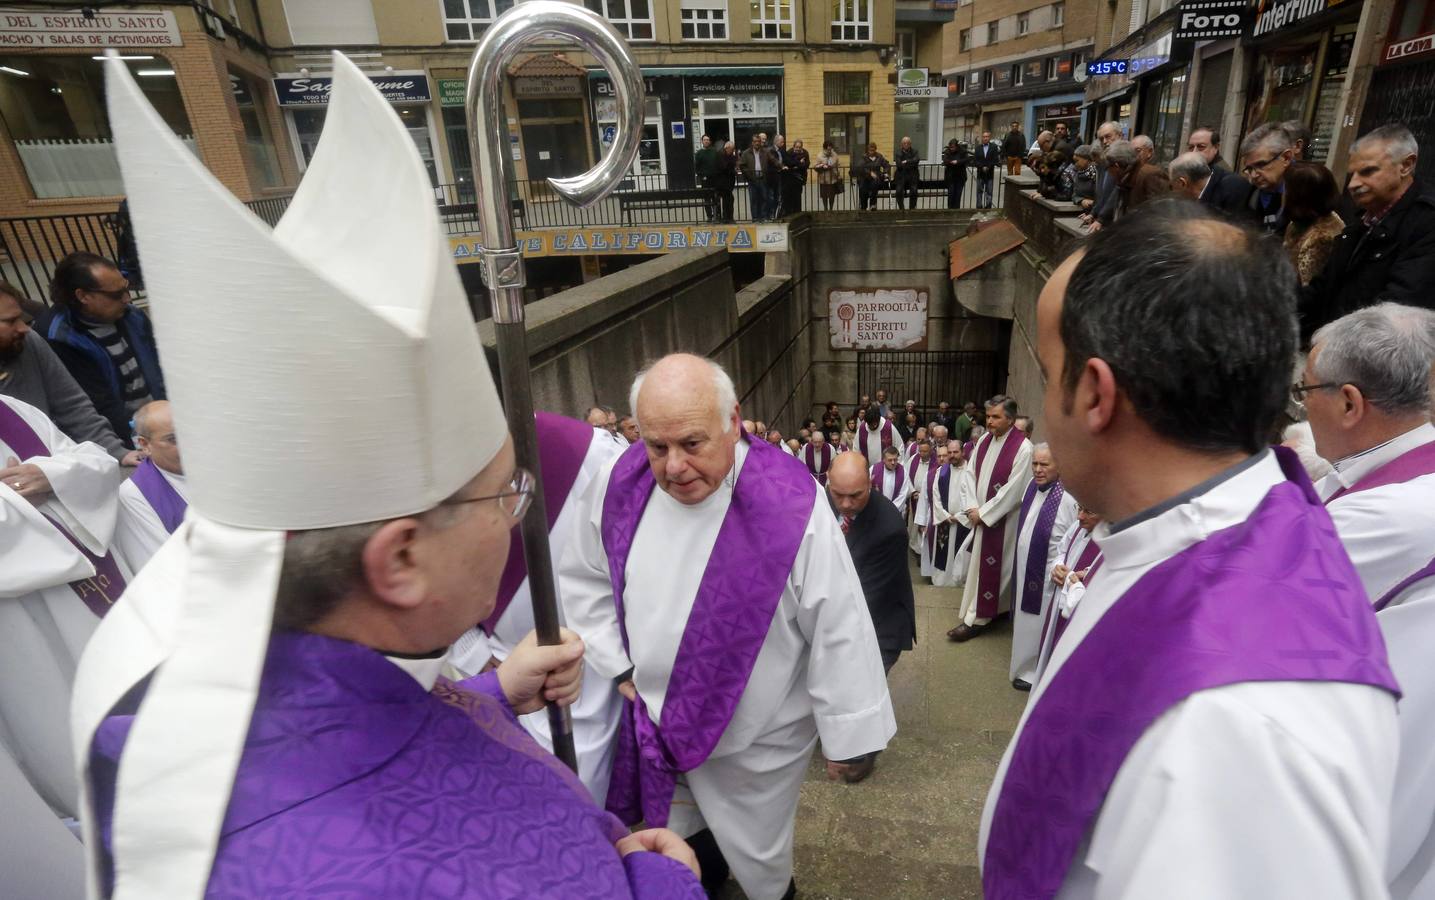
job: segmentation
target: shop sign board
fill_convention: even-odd
[[[828,291],[830,345],[832,349],[883,350],[915,349],[925,345],[928,315],[928,290],[920,288],[835,288]]]
[[[692,248],[725,248],[731,252],[785,252],[788,248],[788,228],[786,224],[760,225],[745,224],[725,226],[669,226],[556,228],[519,231],[516,238],[518,247],[525,257],[630,254],[657,254]],[[456,264],[479,263],[481,242],[476,235],[450,238],[451,254]]]
[[[439,79],[437,83],[440,102],[441,107],[464,107],[466,98],[466,82],[462,79]]]
[[[328,105],[333,80],[330,76],[288,75],[275,77],[273,83],[278,101],[281,106],[303,106]],[[431,99],[428,79],[422,71],[414,72],[397,72],[368,76],[386,100],[392,103],[404,102],[427,101]]]
[[[925,87],[929,82],[929,69],[924,67],[902,68],[898,72],[896,85],[900,87]]]
[[[31,9],[0,9],[0,47],[15,48],[109,48],[177,47],[184,45],[173,11],[90,10],[88,16],[77,9],[72,11]]]
[[[1187,0],[1180,4],[1173,40],[1213,40],[1239,36],[1243,33],[1246,13],[1249,8],[1247,0]]]
[[[583,93],[581,79],[574,76],[517,76],[512,81],[514,96],[518,98],[551,97],[581,97]]]
[[[945,86],[904,87],[899,85],[893,90],[896,101],[919,99],[940,98],[948,96],[949,89]]]
[[[1253,37],[1259,37],[1274,31],[1303,21],[1340,4],[1344,0],[1258,0],[1254,16]]]
[[[1405,40],[1392,42],[1387,46],[1381,62],[1387,63],[1435,52],[1435,33],[1430,33]]]

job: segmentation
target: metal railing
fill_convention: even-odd
[[[588,208],[579,208],[562,201],[543,180],[514,181],[508,187],[519,229],[705,224],[724,217],[719,192],[694,185],[693,180],[659,172],[629,176],[614,193]],[[941,163],[926,163],[919,166],[915,204],[909,195],[902,198],[903,207],[927,210],[982,208],[980,187],[975,168],[969,167],[959,192],[950,200]],[[846,165],[841,170],[842,191],[825,200],[816,173],[809,173],[806,183],[791,182],[795,190],[786,197],[795,208],[782,210],[782,181],[777,184],[778,213],[765,218],[786,217],[800,211],[858,211],[864,206],[864,193]],[[449,234],[470,234],[478,231],[471,183],[437,185],[434,192],[444,224]],[[732,220],[741,223],[753,221],[754,195],[740,175],[732,188]],[[890,177],[876,185],[871,199],[877,209],[898,209],[895,181]],[[997,208],[1002,203],[1003,187],[999,174],[990,181],[991,198],[985,205]]]
[[[57,263],[71,253],[82,251],[96,254],[111,260],[118,260],[120,255],[118,208],[116,212],[0,218],[0,275],[31,300],[47,304],[49,287]],[[289,204],[291,195],[250,201],[246,205],[271,226],[275,225]]]
[[[863,351],[857,353],[858,393],[871,397],[880,389],[884,389],[894,410],[909,399],[915,400],[919,409],[929,412],[945,401],[957,410],[968,400],[980,402],[994,393],[999,379],[997,354],[983,351]]]

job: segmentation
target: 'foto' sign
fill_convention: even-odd
[[[928,292],[923,289],[829,289],[829,323],[832,349],[885,349],[889,350],[918,349],[925,345],[928,313]]]

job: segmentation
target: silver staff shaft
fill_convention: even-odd
[[[581,6],[557,0],[532,0],[515,6],[491,24],[474,53],[467,75],[466,111],[482,245],[481,258],[483,281],[490,290],[505,408],[518,462],[537,476],[533,500],[520,528],[538,639],[543,645],[560,643],[557,585],[552,569],[542,473],[535,435],[522,289],[525,283],[523,260],[515,241],[510,194],[511,162],[507,118],[503,106],[502,79],[510,63],[525,47],[541,41],[576,42],[595,57],[611,77],[617,103],[617,136],[609,152],[591,170],[570,178],[547,179],[554,192],[583,207],[601,199],[627,177],[638,150],[644,98],[641,72],[624,41],[603,18]],[[576,772],[571,719],[566,710],[548,706],[555,755]]]

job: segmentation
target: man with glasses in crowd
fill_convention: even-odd
[[[1259,217],[1263,229],[1268,233],[1283,235],[1288,220],[1283,203],[1285,173],[1296,154],[1289,132],[1276,123],[1266,123],[1253,130],[1241,144],[1240,152],[1241,172],[1255,188],[1249,203],[1254,214]]]
[[[51,306],[35,325],[123,443],[132,448],[130,421],[134,413],[149,401],[166,399],[165,384],[152,328],[147,317],[132,306],[128,280],[111,261],[89,252],[74,252],[57,263],[50,289]]]

